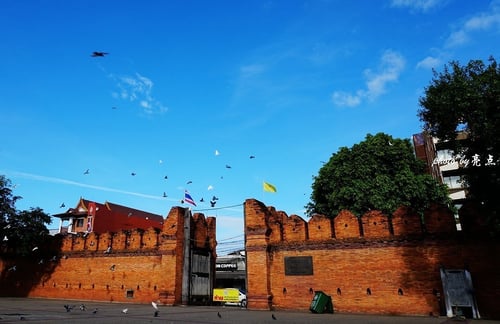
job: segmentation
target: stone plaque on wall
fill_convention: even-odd
[[[313,267],[312,256],[301,256],[297,257],[285,257],[284,259],[285,271],[285,275],[313,275]]]

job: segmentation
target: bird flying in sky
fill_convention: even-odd
[[[91,56],[94,57],[103,57],[109,54],[109,53],[106,52],[94,51]]]

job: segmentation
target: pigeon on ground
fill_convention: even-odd
[[[159,317],[159,312],[157,309],[154,313],[154,317]]]
[[[127,314],[128,310],[128,308],[126,308],[122,310],[122,313]]]
[[[79,307],[81,311],[86,311],[86,306],[83,304],[82,303]]]
[[[220,319],[222,316],[219,311],[218,313],[217,311],[217,315]]]
[[[274,314],[272,314],[272,318],[273,320],[277,320],[277,319]]]
[[[67,304],[65,304],[64,307],[66,310],[66,312],[70,312],[71,311],[73,307]]]
[[[156,310],[158,310],[158,308],[157,303],[153,302],[151,302],[152,307]]]
[[[92,313],[95,314],[98,312],[98,308],[95,308]]]

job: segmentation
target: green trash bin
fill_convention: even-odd
[[[324,292],[320,291],[316,291],[313,299],[310,306],[310,311],[314,313],[322,313],[324,312],[333,313],[333,305],[332,301],[331,296],[326,295]]]

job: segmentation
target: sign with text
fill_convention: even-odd
[[[297,257],[284,257],[285,269],[285,275],[313,275],[313,265],[312,256],[301,256]]]
[[[238,269],[238,267],[236,263],[216,263],[216,271],[234,271]]]

